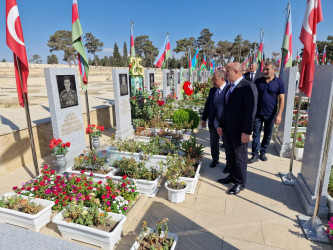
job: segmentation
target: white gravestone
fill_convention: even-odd
[[[117,140],[123,140],[132,135],[133,135],[134,130],[133,130],[131,114],[130,96],[129,83],[129,69],[112,69],[112,76],[114,87],[115,108],[116,122],[116,134],[115,136]]]
[[[176,69],[178,70],[174,70],[174,79],[175,91],[177,99],[180,99],[181,93],[181,89],[180,74],[180,70]]]
[[[147,87],[147,90],[152,90],[154,86],[153,84],[155,83],[155,70],[150,69],[146,69],[145,72],[145,76],[144,80],[145,84],[145,87]]]
[[[333,92],[333,70],[332,66],[324,65],[322,66],[315,66],[315,72],[311,100],[311,104],[309,110],[308,124],[303,157],[301,171],[298,175],[295,185],[296,190],[308,216],[313,214],[317,190],[323,157],[323,153],[327,134],[327,129],[331,104],[332,106]],[[327,152],[328,156],[325,168],[325,174],[318,212],[318,216],[326,218],[328,213],[327,200],[327,191],[331,169],[333,154],[333,139],[332,137]]]
[[[170,70],[163,70],[163,98],[166,98],[170,93],[171,82],[170,75]]]
[[[296,81],[296,77],[298,70],[296,66],[291,68],[285,68],[283,75],[283,80],[285,84],[285,91],[286,89],[285,98],[285,107],[282,114],[282,120],[278,127],[278,133],[275,139],[275,148],[280,157],[290,157],[291,153],[290,151],[292,146],[291,139],[291,129],[293,117],[293,112],[295,92]]]
[[[80,155],[86,147],[85,140],[85,130],[83,120],[80,95],[81,82],[77,75],[77,70],[74,68],[45,68],[44,72],[49,103],[53,133],[53,137],[58,139],[59,137],[64,143],[70,141],[71,145],[67,154],[66,153],[67,166],[71,166],[74,162],[74,158]]]

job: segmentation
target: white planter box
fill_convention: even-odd
[[[116,243],[120,240],[122,231],[123,225],[127,217],[121,214],[107,213],[112,216],[111,220],[119,222],[112,232],[108,232],[81,225],[73,223],[68,223],[63,220],[63,212],[59,212],[53,219],[52,222],[56,224],[63,238],[68,239],[72,239],[84,242],[101,247],[103,249],[113,249]]]
[[[102,181],[104,184],[106,181],[106,177],[108,177],[112,175],[116,170],[115,168],[109,167],[110,171],[108,174],[103,174],[93,173],[92,180],[93,178],[93,182],[97,182]],[[81,171],[77,170],[73,170],[71,166],[70,168],[66,169],[66,172],[71,175],[72,174],[81,175]],[[90,177],[90,171],[88,171],[86,172],[83,173],[88,177]]]
[[[113,150],[112,152],[111,150],[111,159],[115,159],[124,157],[127,158],[133,158],[137,160],[140,160],[142,157],[142,153],[135,153],[120,151]]]
[[[299,132],[306,132],[307,128],[308,127],[298,127],[297,130]],[[293,125],[291,129],[294,130],[295,130],[295,128]]]
[[[178,236],[176,234],[168,232],[168,239],[172,238],[173,239],[173,243],[170,249],[170,250],[174,250],[178,240]],[[135,250],[139,249],[139,245],[140,246],[139,242],[135,241],[131,248],[129,249],[131,250]],[[149,233],[153,233],[155,229],[149,228],[149,232],[144,234],[145,235],[147,235]],[[161,236],[163,239],[164,237],[164,231],[162,231]]]
[[[295,160],[300,160],[300,162],[303,158],[304,148],[299,148],[295,147],[295,151],[294,152],[295,156]]]
[[[150,197],[155,197],[159,189],[158,186],[160,178],[160,176],[153,181],[151,181],[140,179],[127,178],[131,181],[135,181],[137,187],[137,191],[142,194],[144,194]],[[112,175],[111,178],[115,181],[122,181],[122,176],[120,176]]]
[[[165,188],[167,189],[168,193],[168,197],[169,201],[173,202],[174,203],[180,203],[184,201],[185,199],[185,191],[187,187],[184,187],[186,188],[179,190],[171,189],[166,185],[168,185],[168,181],[166,181],[165,184]]]
[[[333,199],[328,193],[327,195],[328,205],[329,209],[329,213],[332,214],[333,214]]]
[[[178,178],[182,181],[185,181],[187,184],[187,186],[185,190],[186,193],[193,194],[195,191],[196,186],[199,178],[200,174],[199,174],[202,163],[202,161],[201,161],[198,166],[196,172],[195,176],[193,178],[183,177]]]
[[[161,155],[151,155],[153,156],[148,156],[148,161],[146,163],[146,167],[149,169],[153,168],[160,169],[160,167],[159,162],[163,162],[165,163],[167,159],[167,156]],[[166,166],[162,169],[163,173],[165,173],[167,168]]]
[[[41,199],[35,198],[30,200],[44,207],[41,211],[34,215],[31,215],[26,213],[13,210],[5,208],[0,208],[0,222],[16,225],[21,227],[26,228],[32,231],[37,232],[48,223],[50,222],[51,212],[54,202],[52,201]],[[7,193],[2,196],[10,197],[17,194],[14,193]],[[28,199],[28,196],[21,195],[23,198]]]

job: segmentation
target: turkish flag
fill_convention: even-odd
[[[29,73],[28,63],[27,58],[23,35],[20,18],[17,5],[16,0],[6,0],[6,41],[7,45],[13,52],[14,58],[15,72],[17,89],[20,106],[24,107],[23,92],[24,92],[27,98],[27,81]],[[22,90],[21,81],[22,79],[23,93]]]
[[[316,37],[317,23],[321,22],[323,19],[321,5],[321,0],[308,0],[307,3],[306,10],[304,18],[301,32],[300,39],[304,46],[301,66],[300,77],[300,81],[299,88],[306,96],[311,97],[313,80],[315,68],[314,61],[315,57]]]

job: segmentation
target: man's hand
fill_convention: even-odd
[[[202,128],[205,128],[206,126],[206,121],[202,120],[201,121],[200,123]]]
[[[248,143],[250,140],[250,135],[248,134],[242,133],[241,138],[242,143]]]
[[[277,115],[276,118],[275,124],[280,124],[282,120],[281,115]]]
[[[223,133],[222,131],[222,128],[220,127],[217,128],[217,132],[221,137]]]

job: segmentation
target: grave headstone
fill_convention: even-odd
[[[148,90],[152,90],[155,82],[155,70],[151,69],[146,69],[145,72],[145,78],[144,83],[145,81],[145,88],[146,86]]]
[[[119,140],[119,139],[123,140],[132,135],[134,131],[132,126],[131,109],[130,101],[129,78],[129,69],[112,69],[112,76],[114,87],[115,108],[116,124],[116,139]]]
[[[174,78],[175,92],[177,99],[179,99],[181,94],[181,90],[180,77],[180,70],[176,69],[178,70],[174,70]]]
[[[58,139],[59,138],[64,142],[70,142],[71,145],[67,154],[66,153],[67,166],[71,166],[74,162],[74,158],[80,155],[86,147],[85,140],[85,131],[81,106],[80,89],[80,80],[77,76],[77,70],[74,68],[45,68],[44,72],[49,103],[53,133],[53,137]]]
[[[333,97],[333,67],[326,65],[321,66],[317,66],[316,65],[311,98],[311,105],[309,109],[309,118],[307,130],[301,171],[298,175],[295,185],[296,190],[308,216],[313,213],[316,197],[315,197],[317,190],[323,157],[323,154],[327,131],[330,109]],[[318,216],[323,217],[327,217],[328,212],[327,201],[327,191],[331,169],[333,154],[333,141],[331,137],[331,140],[328,151],[328,155],[324,180],[323,184],[322,195],[319,206]]]
[[[283,80],[285,84],[285,91],[286,89],[285,98],[285,107],[282,116],[282,120],[278,127],[278,132],[275,138],[275,148],[280,157],[290,157],[291,153],[290,151],[292,146],[291,139],[291,129],[293,117],[294,100],[295,94],[296,77],[298,70],[296,66],[291,68],[285,68],[283,75]]]
[[[163,98],[166,98],[170,93],[171,82],[170,75],[170,70],[163,70]]]

